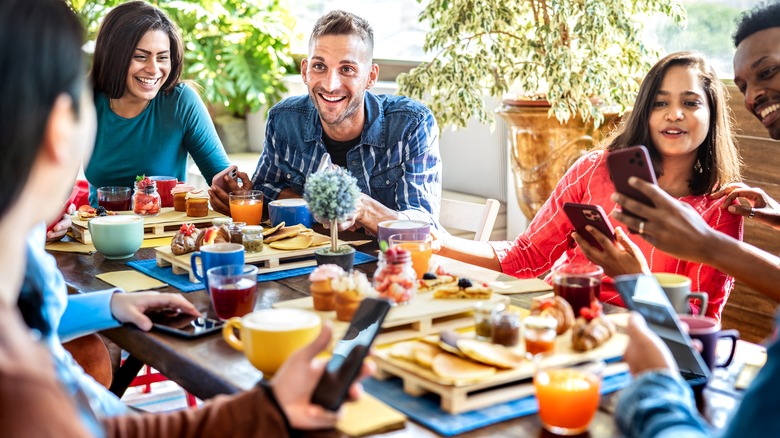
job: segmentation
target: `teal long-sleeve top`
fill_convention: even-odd
[[[119,116],[110,109],[108,96],[96,92],[94,97],[98,124],[94,150],[85,170],[86,177],[90,184],[90,204],[97,206],[96,189],[105,186],[124,186],[132,188],[137,175],[158,176],[174,176],[180,181],[185,181],[187,154],[191,155],[206,181],[210,183],[214,175],[229,166],[229,161],[205,106],[196,92],[182,82],[169,94],[159,93],[139,115],[130,119]]]

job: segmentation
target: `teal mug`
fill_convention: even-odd
[[[230,243],[220,243],[218,244],[205,245],[191,255],[191,264],[193,275],[205,285],[205,291],[209,291],[208,279],[206,274],[211,268],[229,265],[244,265],[244,247],[242,244]],[[198,260],[200,260],[201,270],[198,269]]]
[[[88,222],[88,228],[93,244],[98,252],[102,254],[108,259],[122,259],[132,257],[142,244],[144,236],[144,218],[133,215],[113,215],[107,216],[95,217]]]

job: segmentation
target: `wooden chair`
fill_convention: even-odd
[[[495,199],[488,198],[485,204],[481,204],[450,199],[442,198],[439,221],[442,226],[448,230],[454,229],[471,232],[475,233],[474,240],[479,241],[488,241],[492,232],[500,207],[500,203]]]

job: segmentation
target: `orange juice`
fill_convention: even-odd
[[[551,432],[564,435],[570,435],[582,433],[587,429],[596,412],[599,402],[600,378],[594,374],[586,371],[574,369],[544,369],[537,372],[533,379],[539,406],[539,414],[544,427]]]
[[[432,255],[432,250],[430,242],[404,242],[402,243],[398,243],[397,246],[410,252],[412,261],[412,266],[416,274],[418,279],[421,279],[426,272],[428,272],[429,268],[430,259]]]
[[[261,221],[263,206],[263,199],[230,199],[230,212],[234,222],[244,222],[248,225],[259,225]]]

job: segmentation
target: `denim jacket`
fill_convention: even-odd
[[[387,207],[400,212],[411,219],[423,220],[435,225],[438,221],[441,193],[441,159],[439,151],[439,130],[431,111],[423,105],[406,97],[366,93],[364,103],[366,117],[360,143],[347,153],[347,168],[357,180],[361,191]],[[283,188],[289,187],[302,195],[306,177],[316,170],[326,150],[322,137],[323,128],[317,111],[308,95],[288,98],[276,105],[269,111],[264,149],[253,177],[254,189],[262,190],[268,199],[276,199]]]

